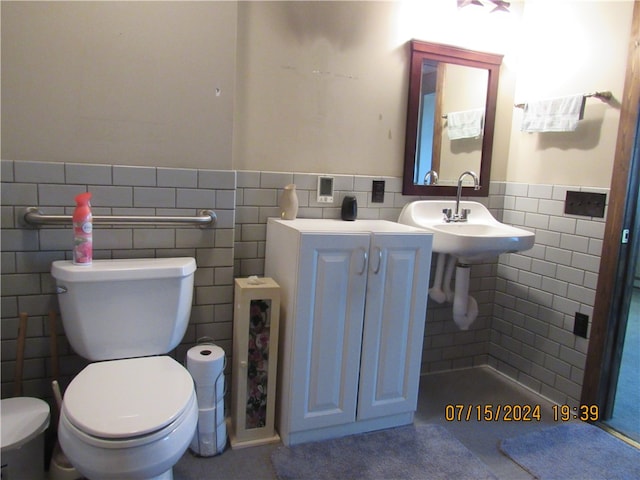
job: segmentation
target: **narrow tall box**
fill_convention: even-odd
[[[241,448],[279,441],[279,436],[275,430],[275,412],[280,306],[280,286],[271,278],[252,278],[235,278],[232,378],[232,391],[230,424],[230,439],[232,448]]]

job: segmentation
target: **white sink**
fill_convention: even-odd
[[[450,209],[455,212],[456,202],[452,200],[444,201],[425,201],[410,202],[403,209],[398,220],[399,223],[421,228],[433,232],[433,251],[439,253],[446,253],[458,257],[459,261],[465,263],[471,263],[487,260],[504,253],[511,253],[530,249],[534,245],[535,234],[531,232],[504,224],[496,220],[484,205],[477,202],[461,201],[459,206],[460,210],[470,209],[466,221],[446,222],[442,209]]]

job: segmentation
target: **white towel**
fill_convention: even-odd
[[[521,127],[521,131],[526,132],[573,132],[577,127],[578,121],[582,119],[584,113],[585,99],[584,95],[575,95],[531,102],[525,105]]]
[[[453,112],[449,112],[447,115],[447,125],[448,139],[453,140],[467,138],[476,138],[481,136],[483,132],[484,114],[484,109],[474,109],[472,110]]]

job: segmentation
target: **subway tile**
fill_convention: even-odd
[[[273,189],[254,189],[248,188],[244,190],[244,206],[276,206],[278,201],[277,191]]]
[[[107,226],[97,226],[93,231],[93,235],[94,249],[99,250],[124,249],[129,249],[133,248],[133,230],[129,228],[110,228]]]
[[[42,232],[34,229],[3,229],[0,232],[2,248],[5,251],[35,251],[39,249]]]
[[[38,190],[37,185],[26,183],[2,183],[0,194],[1,201],[3,205],[32,206],[38,206]]]
[[[289,184],[293,183],[293,173],[267,172],[261,172],[260,179],[260,188],[265,189],[274,189],[281,190],[285,186]]]
[[[175,244],[176,248],[205,247],[210,247],[215,244],[217,232],[215,228],[203,228],[193,227],[191,228],[176,228],[175,233]]]
[[[595,290],[578,285],[571,285],[571,283],[568,287],[567,298],[587,305],[594,305],[595,299]]]
[[[38,184],[38,189],[39,206],[65,206],[74,207],[76,195],[87,191],[86,187],[81,185],[74,185]]]
[[[113,186],[91,186],[89,189],[92,194],[91,203],[94,208],[103,206],[108,207],[133,207],[133,191],[131,187]]]
[[[216,199],[215,202],[216,208],[221,209],[234,209],[236,201],[235,197],[236,197],[234,190],[219,190],[215,192]]]
[[[585,253],[588,251],[589,239],[586,237],[575,235],[566,234],[562,234],[561,237],[560,247],[568,251],[572,251]]]
[[[246,188],[260,188],[260,171],[237,171],[237,186],[239,189]],[[298,187],[298,183],[294,182]],[[303,186],[299,188],[304,188]]]
[[[156,186],[157,178],[156,167],[122,166],[113,166],[113,185],[137,186],[150,187]]]
[[[553,216],[549,218],[549,229],[555,232],[564,233],[569,233],[573,234],[576,233],[576,218],[561,217],[557,217]]]
[[[553,185],[537,184],[530,184],[528,190],[528,197],[533,198],[547,199],[551,199],[553,194]]]
[[[112,185],[112,169],[111,165],[83,164],[67,163],[64,165],[65,169],[65,183],[71,184]]]
[[[7,160],[0,160],[0,177],[3,182],[15,182],[14,171],[14,162]]]
[[[589,241],[589,245],[587,253],[591,255],[594,255],[600,257],[602,252],[603,246],[603,240],[595,239],[591,238]]]
[[[214,190],[196,189],[188,189],[178,188],[176,191],[176,207],[181,208],[212,209],[217,208],[216,199],[216,193]]]
[[[600,264],[600,256],[591,255],[575,252],[572,257],[571,267],[581,268],[587,271],[594,272],[598,272]]]
[[[203,170],[198,170],[198,188],[217,189],[236,189],[236,171]]]
[[[554,200],[550,200],[540,199],[538,206],[538,213],[545,214],[555,216],[562,216],[564,213],[564,202]]]
[[[576,222],[576,234],[594,238],[599,239],[603,239],[606,224],[603,222],[599,222],[589,221],[578,219]]]
[[[195,169],[167,168],[159,167],[156,170],[157,186],[162,187],[191,188],[198,188],[198,171]]]
[[[529,212],[537,213],[538,211],[539,200],[535,198],[521,197],[517,197],[515,203],[515,210]]]
[[[529,184],[517,183],[508,182],[505,187],[505,195],[509,196],[524,197],[528,197],[528,192]]]
[[[15,256],[16,264],[16,271],[19,273],[34,273],[49,272],[51,268],[51,262],[58,260],[64,260],[65,258],[64,252],[56,251],[39,251],[37,252],[16,252]]]
[[[572,265],[572,253],[563,249],[552,247],[546,247],[544,259],[548,261],[553,262],[564,265]]]
[[[580,302],[575,301],[568,298],[563,297],[556,295],[554,298],[553,309],[568,315],[573,315],[575,311],[579,311],[580,306]]]
[[[37,183],[65,183],[65,165],[61,163],[26,161],[16,161],[14,167],[14,182]]]
[[[159,228],[135,228],[133,231],[133,248],[170,248],[175,247],[175,232],[173,229]]]
[[[581,285],[583,282],[585,273],[584,270],[571,267],[563,265],[557,265],[556,277],[557,279],[563,281],[573,284],[577,284]]]
[[[40,294],[40,276],[36,273],[29,273],[21,274],[15,273],[17,274],[7,274],[2,276],[2,284],[0,285],[1,291],[3,296],[14,296]]]
[[[134,187],[134,207],[176,207],[176,189],[170,188]]]
[[[550,217],[548,215],[544,215],[540,214],[527,212],[525,215],[525,219],[524,226],[530,228],[536,229],[537,228],[545,228],[543,229],[549,228]]]

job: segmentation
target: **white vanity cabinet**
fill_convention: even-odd
[[[360,220],[354,221],[299,219],[291,221],[268,219],[265,273],[281,285],[281,308],[279,372],[276,413],[276,423],[283,442],[288,445],[412,423],[416,408],[431,257],[432,236],[423,230],[381,220]]]

